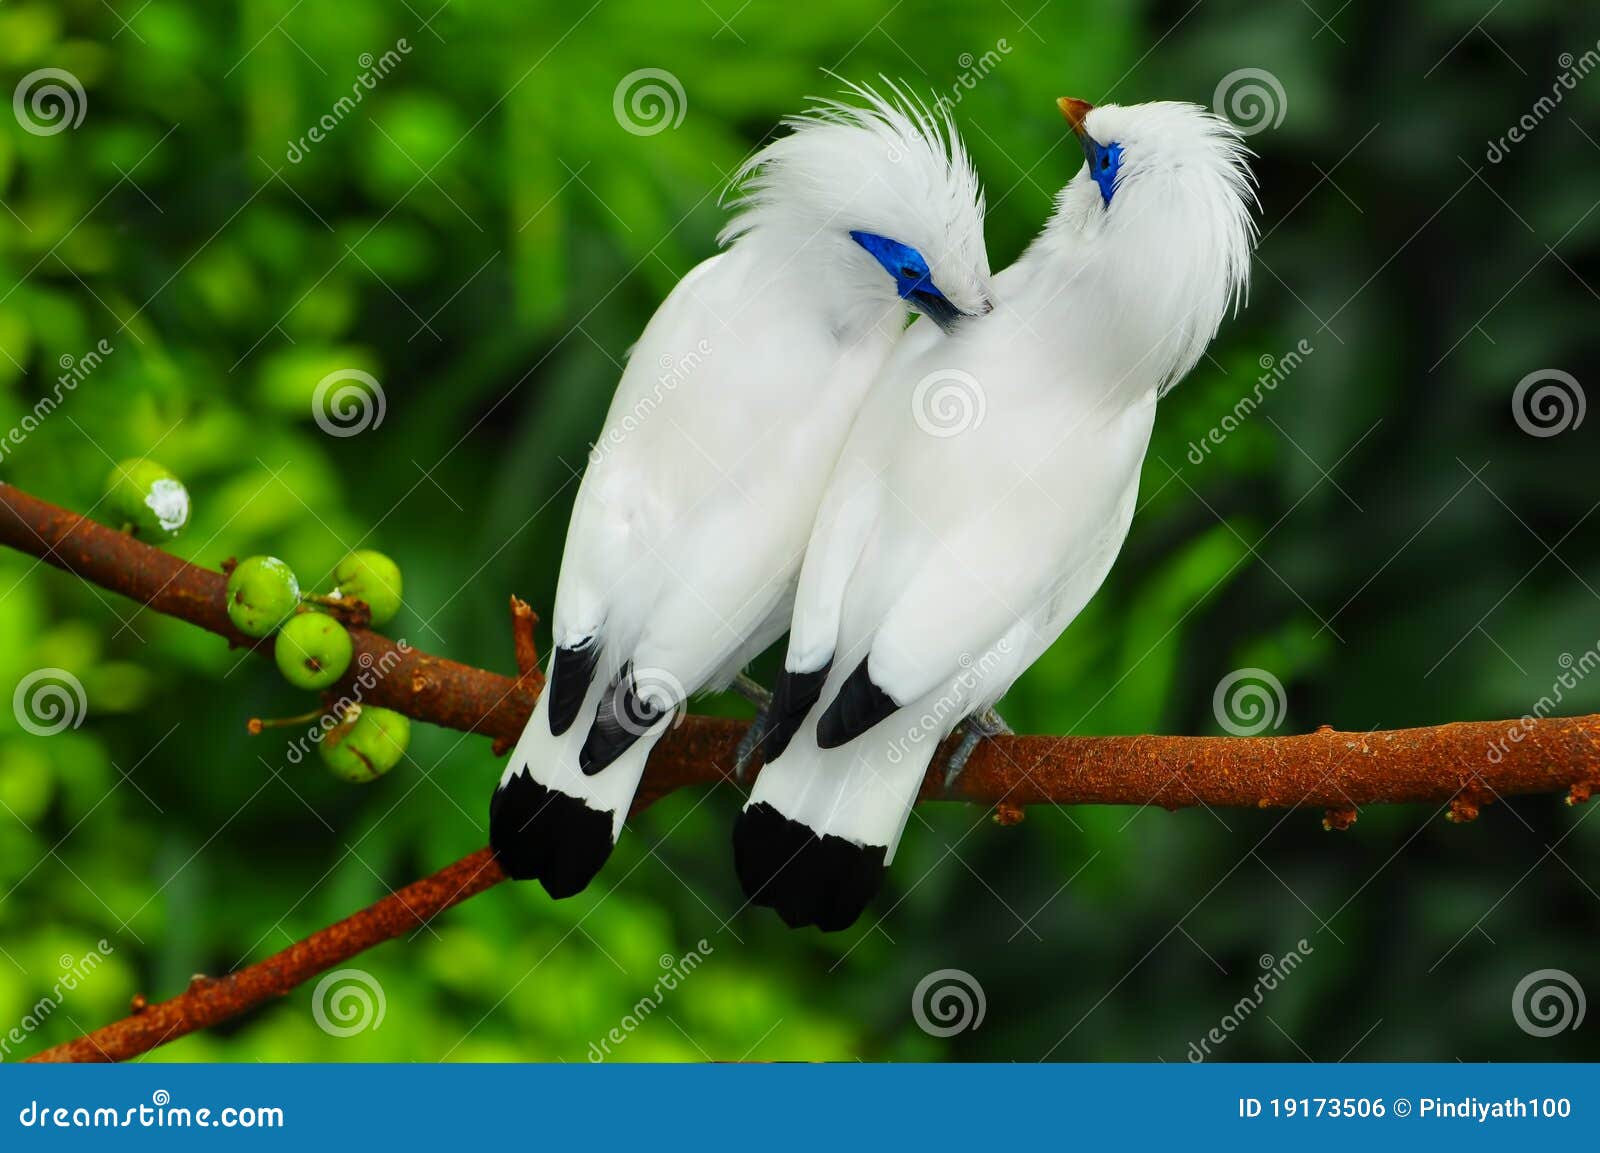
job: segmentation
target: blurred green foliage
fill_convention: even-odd
[[[0,120],[0,426],[13,429],[101,339],[113,349],[0,464],[3,479],[75,509],[95,507],[111,460],[150,454],[177,471],[194,495],[194,522],[172,551],[205,564],[270,551],[319,588],[348,547],[381,547],[404,567],[408,604],[389,631],[459,660],[509,669],[508,593],[549,606],[573,487],[625,351],[667,288],[714,247],[726,174],[808,95],[885,72],[951,97],[988,191],[993,266],[1018,254],[1075,168],[1053,98],[1212,100],[1220,80],[1242,67],[1267,69],[1285,93],[1282,123],[1256,135],[1264,236],[1249,305],[1162,409],[1132,539],[1103,593],[1005,703],[1015,726],[1039,732],[1217,732],[1212,690],[1231,669],[1259,665],[1288,686],[1287,732],[1324,723],[1360,730],[1523,714],[1598,637],[1593,421],[1548,439],[1519,431],[1509,397],[1527,372],[1560,367],[1595,386],[1600,79],[1582,82],[1498,165],[1485,152],[1600,35],[1582,5],[1348,5],[1209,3],[1027,5],[819,0],[797,5],[513,2],[13,0],[0,9],[0,72],[9,91],[37,68],[67,69],[85,89],[83,123],[46,136]],[[309,987],[234,1024],[159,1050],[155,1059],[584,1059],[675,959],[707,939],[708,959],[619,1047],[617,1059],[1181,1058],[1255,982],[1259,957],[1311,942],[1313,955],[1217,1053],[1220,1058],[1528,1058],[1594,1055],[1590,1030],[1539,1040],[1515,1028],[1508,998],[1524,972],[1562,967],[1599,992],[1600,837],[1586,810],[1532,797],[1456,829],[1423,807],[1367,811],[1348,834],[1324,835],[1311,812],[1044,810],[1010,831],[961,806],[920,807],[873,916],[846,935],[791,934],[767,913],[743,911],[726,841],[738,794],[725,787],[674,796],[637,820],[593,891],[563,904],[509,885],[359,959],[387,996],[382,1027],[343,1039],[317,1028]],[[495,761],[485,741],[419,726],[407,761],[374,785],[352,788],[243,723],[308,707],[262,662],[13,554],[0,555],[0,690],[47,665],[75,673],[89,700],[83,727],[35,737],[0,708],[0,1034],[104,936],[115,951],[12,1056],[112,1019],[140,989],[155,998],[262,956],[482,844]],[[909,1011],[912,987],[941,967],[970,971],[988,995],[983,1027],[946,1040],[924,1034]],[[330,438],[311,420],[314,385],[348,367],[382,381],[386,418],[361,436]],[[622,130],[612,109],[619,80],[647,66],[673,72],[688,101],[681,125],[645,137]],[[1219,447],[1189,456],[1263,371],[1304,339],[1314,350]],[[398,61],[346,112],[338,102],[389,51]],[[1600,685],[1583,684],[1562,711],[1600,709]]]

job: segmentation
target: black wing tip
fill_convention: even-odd
[[[579,752],[578,762],[581,772],[586,776],[594,776],[614,762],[636,738],[620,729],[603,729],[597,722],[590,730]]]
[[[609,766],[655,725],[667,711],[661,702],[639,695],[636,690],[631,663],[625,666],[602,700],[595,719],[579,753],[579,766],[584,775],[593,776]]]
[[[793,673],[785,668],[781,672],[774,686],[772,701],[767,720],[767,727],[760,746],[764,761],[769,764],[782,755],[806,716],[819,698],[832,666],[831,658],[820,670],[808,673]]]
[[[791,929],[815,925],[823,932],[841,931],[853,925],[879,890],[886,868],[887,846],[862,845],[831,834],[820,835],[802,823],[785,816],[768,803],[751,804],[740,815],[734,829],[735,862],[744,891],[752,903],[773,908]]]
[[[517,880],[538,880],[552,899],[563,899],[581,892],[602,868],[614,847],[611,815],[587,806],[582,800],[541,785],[524,770],[496,790],[490,802],[490,843],[497,859],[508,875]]]
[[[549,722],[552,736],[560,736],[568,730],[575,721],[584,701],[598,661],[600,646],[596,643],[598,634],[592,634],[571,645],[557,647],[553,657],[547,691],[550,695]]]
[[[891,696],[872,681],[868,668],[868,660],[864,658],[842,685],[838,694],[819,719],[817,729],[817,744],[822,749],[838,748],[892,715],[900,706]]]

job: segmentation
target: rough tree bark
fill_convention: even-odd
[[[1025,805],[1121,804],[1175,809],[1192,805],[1323,808],[1325,827],[1346,828],[1362,806],[1381,803],[1449,803],[1453,820],[1472,820],[1482,805],[1509,794],[1564,792],[1568,804],[1586,801],[1600,778],[1600,716],[1465,723],[1370,733],[1341,732],[1325,726],[1310,734],[1240,738],[1167,736],[1007,736],[983,742],[952,789],[944,789],[937,756],[920,796],[989,805],[1000,824],[1016,823]],[[258,963],[223,978],[197,978],[182,994],[154,1006],[137,998],[132,1016],[34,1056],[33,1060],[122,1060],[243,1012],[383,941],[420,927],[436,914],[505,879],[487,849],[482,849]],[[262,644],[235,631],[225,612],[225,577],[0,483],[0,542],[153,609],[206,629],[241,647]],[[531,611],[513,599],[513,630],[520,675],[511,678],[424,653],[362,627],[351,628],[357,656],[351,676],[370,668],[388,669],[363,698],[425,721],[491,737],[502,750],[519,735],[543,683],[534,664]],[[729,780],[742,722],[689,716],[653,752],[634,811],[680,787]]]

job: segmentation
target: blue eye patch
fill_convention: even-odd
[[[850,237],[875,258],[895,282],[897,293],[903,299],[911,298],[914,294],[941,299],[944,295],[933,282],[927,262],[917,250],[892,239],[873,233],[851,230]]]
[[[1104,145],[1085,135],[1083,139],[1083,151],[1092,176],[1099,187],[1104,204],[1109,206],[1114,192],[1122,154],[1122,146],[1115,142]]]

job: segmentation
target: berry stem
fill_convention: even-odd
[[[247,723],[247,729],[251,735],[259,735],[264,729],[287,727],[306,724],[320,720],[327,712],[327,708],[319,708],[297,716],[281,718],[267,718],[251,717]]]

